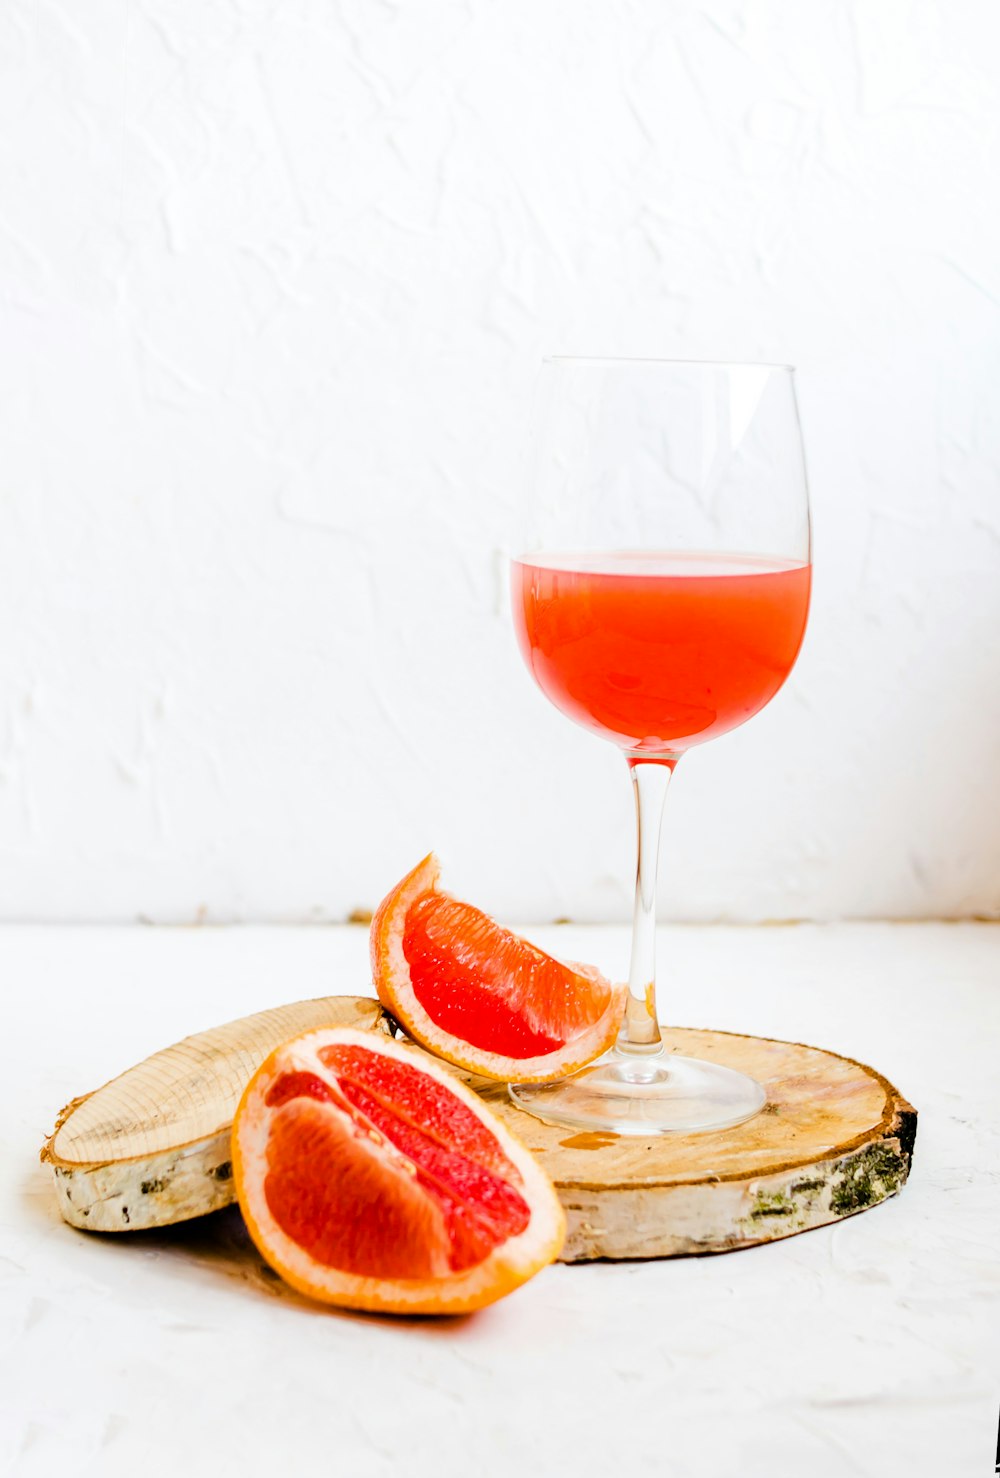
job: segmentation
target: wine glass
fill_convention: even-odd
[[[761,1110],[767,1096],[756,1080],[721,1065],[664,1051],[655,995],[655,908],[660,825],[667,788],[678,761],[689,748],[729,731],[761,709],[782,686],[798,654],[806,626],[811,579],[807,484],[791,366],[769,364],[555,357],[543,363],[522,536],[512,568],[513,618],[522,655],[540,689],[565,715],[622,749],[631,773],[637,811],[637,871],[628,995],[617,1046],[601,1060],[558,1082],[509,1086],[514,1103],[546,1120],[585,1129],[639,1135],[719,1129],[742,1122]]]

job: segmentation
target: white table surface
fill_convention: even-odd
[[[756,1032],[828,1046],[878,1066],[920,1110],[913,1176],[899,1198],[844,1222],[768,1246],[720,1256],[649,1263],[554,1266],[502,1303],[466,1320],[401,1322],[318,1310],[254,1274],[249,1254],[227,1256],[220,1243],[239,1241],[238,1219],[121,1239],[79,1233],[62,1224],[38,1149],[60,1105],[159,1047],[194,1030],[279,1002],[334,992],[367,993],[367,932],[359,928],[190,930],[5,928],[0,934],[5,1030],[0,1197],[0,1472],[22,1478],[75,1474],[344,1475],[656,1474],[666,1478],[844,1478],[972,1478],[993,1471],[1000,1395],[1000,928],[984,924],[865,924],[752,929],[679,927],[661,931],[662,1015],[678,1023]],[[540,944],[620,974],[626,950],[625,930],[569,927],[530,930]]]

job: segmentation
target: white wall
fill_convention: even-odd
[[[630,798],[622,761],[550,710],[521,669],[504,614],[500,562],[516,494],[533,372],[548,351],[791,359],[797,362],[815,509],[816,593],[810,633],[793,681],[757,721],[685,760],[671,795],[664,900],[689,919],[1000,912],[1000,220],[998,216],[1000,8],[991,0],[941,3],[663,0],[352,0],[114,0],[9,0],[0,7],[0,914],[8,918],[335,919],[376,899],[429,846],[443,852],[455,888],[509,919],[624,917],[631,852]]]

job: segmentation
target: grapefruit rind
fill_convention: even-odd
[[[403,943],[407,915],[413,903],[425,893],[436,890],[441,866],[433,853],[424,858],[382,901],[371,924],[370,949],[373,977],[378,998],[411,1038],[435,1055],[471,1073],[505,1082],[541,1082],[563,1077],[589,1064],[614,1044],[622,1020],[626,985],[611,985],[609,1003],[596,1021],[557,1050],[526,1058],[515,1058],[481,1049],[447,1031],[428,1014],[413,989]],[[565,962],[577,974],[608,985],[594,967]]]
[[[470,1090],[442,1067],[401,1043],[348,1028],[320,1028],[293,1039],[270,1055],[247,1086],[235,1115],[232,1137],[233,1172],[238,1201],[251,1238],[264,1259],[289,1285],[308,1297],[347,1308],[402,1314],[461,1314],[481,1309],[516,1289],[557,1257],[565,1240],[565,1216],[551,1181],[531,1153]],[[362,1276],[319,1263],[284,1231],[270,1211],[264,1191],[271,1112],[265,1101],[274,1082],[288,1072],[325,1073],[317,1051],[329,1045],[360,1046],[374,1055],[399,1058],[448,1089],[486,1126],[522,1180],[520,1191],[531,1210],[526,1229],[502,1242],[481,1262],[465,1270],[428,1278],[377,1278]]]

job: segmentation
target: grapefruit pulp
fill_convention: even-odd
[[[262,1065],[246,1089],[235,1116],[232,1138],[235,1187],[246,1224],[261,1255],[289,1284],[313,1298],[348,1307],[396,1313],[459,1313],[481,1308],[518,1287],[558,1255],[566,1231],[563,1212],[550,1181],[532,1155],[467,1088],[437,1064],[398,1042],[349,1028],[319,1028],[283,1044]]]
[[[469,1071],[506,1082],[542,1081],[567,1075],[591,1061],[613,1044],[621,1020],[626,986],[614,986],[590,966],[564,964],[541,951],[470,904],[455,899],[438,889],[439,863],[431,853],[398,884],[381,903],[372,922],[370,939],[373,976],[379,999],[412,1037],[438,1056]]]

